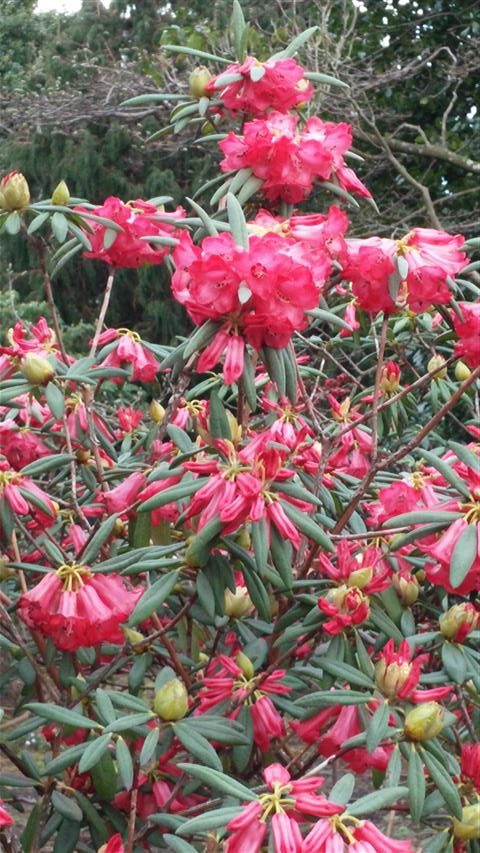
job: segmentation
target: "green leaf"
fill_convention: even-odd
[[[210,396],[209,427],[209,431],[213,438],[221,438],[231,440],[232,438],[230,427],[225,408],[217,392],[213,390]]]
[[[198,452],[198,448],[192,441],[186,432],[182,429],[174,424],[168,424],[167,431],[169,437],[180,450],[185,453],[189,453],[195,450]]]
[[[97,729],[101,727],[99,723],[74,711],[49,703],[39,703],[33,702],[25,705],[23,710],[27,710],[38,716],[53,722],[56,722],[77,728],[90,729]]]
[[[54,809],[66,819],[76,822],[81,822],[83,818],[83,814],[81,809],[76,801],[66,796],[57,790],[54,790],[51,795],[51,802]]]
[[[448,444],[454,451],[460,461],[461,460],[466,465],[476,471],[480,465],[480,455],[476,453],[471,449],[455,441],[449,441]]]
[[[122,737],[119,737],[116,742],[116,757],[118,773],[124,787],[128,791],[132,788],[134,772],[133,763],[130,751],[125,741]]]
[[[53,849],[53,853],[74,853],[77,849],[77,845],[80,834],[80,821],[74,821],[70,819],[64,818],[61,822],[58,829]]]
[[[398,643],[402,642],[404,638],[402,633],[388,615],[381,610],[377,605],[371,605],[369,620],[381,631],[389,637],[393,639]]]
[[[470,489],[466,483],[451,467],[448,463],[441,459],[435,454],[420,448],[419,452],[425,461],[435,468],[459,493],[469,500],[471,500]]]
[[[400,750],[397,744],[391,754],[387,767],[385,782],[390,786],[396,786],[401,778],[402,770],[402,763]]]
[[[302,46],[319,30],[319,26],[313,26],[304,31],[291,41],[289,45],[282,51],[270,57],[271,60],[293,57]]]
[[[286,393],[286,378],[285,363],[281,350],[276,348],[264,346],[261,351],[261,356],[264,362],[267,371],[270,377],[277,387],[279,394],[283,397]]]
[[[19,233],[21,227],[22,221],[20,214],[16,211],[12,211],[6,218],[4,226],[5,230],[9,235],[14,236]]]
[[[252,175],[245,183],[240,191],[237,196],[238,201],[240,205],[245,204],[257,191],[264,183],[263,179],[257,177]]]
[[[358,800],[348,808],[348,813],[356,817],[362,816],[392,805],[408,795],[408,788],[405,786],[397,786],[385,789],[382,789],[364,796]]]
[[[105,734],[113,732],[121,732],[145,724],[155,718],[154,712],[149,711],[147,712],[134,714],[121,717],[110,724],[104,729]]]
[[[387,734],[389,726],[390,709],[388,703],[382,701],[377,708],[368,723],[366,729],[366,747],[368,752],[372,753]]]
[[[309,80],[313,82],[317,82],[331,85],[341,87],[347,89],[351,87],[346,83],[333,76],[327,74],[316,72],[312,72],[308,71],[304,73],[304,77]]]
[[[29,464],[23,467],[20,472],[23,476],[36,477],[49,471],[65,466],[75,459],[73,455],[62,453],[44,457]]]
[[[187,725],[192,732],[197,732],[201,734],[205,737],[226,744],[244,744],[249,741],[244,734],[241,713],[236,721],[208,714],[204,714],[198,717],[189,717],[182,720],[182,725]]]
[[[440,792],[452,815],[459,819],[462,817],[462,806],[458,790],[449,773],[437,759],[425,749],[418,747],[419,751],[433,781]]]
[[[88,543],[81,555],[83,563],[90,565],[98,555],[102,547],[113,532],[116,522],[119,517],[119,514],[114,514],[104,521]]]
[[[238,722],[241,723],[244,733],[245,742],[234,746],[232,753],[234,766],[238,773],[243,773],[247,766],[250,760],[254,743],[253,738],[254,733],[253,728],[253,722],[251,714],[250,707],[243,705],[237,717]]]
[[[245,217],[241,205],[235,196],[230,191],[227,195],[227,205],[228,221],[230,225],[233,238],[238,246],[248,250],[249,246],[249,240]]]
[[[112,756],[109,752],[105,752],[98,763],[91,769],[91,776],[96,793],[100,800],[110,802],[114,797],[117,790],[117,771]]]
[[[354,775],[350,773],[347,773],[336,782],[332,788],[328,797],[329,801],[345,807],[350,800],[354,789],[356,780]]]
[[[106,691],[98,687],[95,692],[95,701],[98,709],[104,721],[108,724],[112,722],[116,719],[115,711],[111,700]]]
[[[205,765],[213,768],[221,772],[223,769],[222,764],[216,752],[207,739],[198,732],[194,732],[189,728],[188,723],[178,722],[173,725],[173,729],[176,736],[191,755],[200,760]]]
[[[328,690],[311,693],[306,695],[297,700],[295,704],[300,707],[315,707],[322,708],[333,707],[337,704],[342,705],[354,705],[367,704],[375,698],[372,694],[362,693],[351,690],[337,690],[333,691]]]
[[[193,48],[191,48],[184,46],[168,44],[162,44],[161,49],[169,52],[173,52],[181,54],[193,55],[202,59],[212,60],[227,65],[231,65],[232,60],[217,55]]]
[[[59,243],[63,243],[65,241],[68,231],[69,223],[65,216],[61,212],[57,212],[52,215],[51,221],[51,225],[53,233],[55,237]]]
[[[236,59],[240,62],[242,62],[244,58],[243,40],[246,24],[242,9],[238,0],[233,0],[232,19],[231,26]]]
[[[335,553],[335,548],[328,537],[324,532],[309,516],[302,512],[291,504],[285,501],[280,502],[287,516],[300,531],[310,539],[317,543],[325,550],[331,553]]]
[[[463,531],[457,541],[452,553],[450,565],[450,582],[453,588],[459,587],[463,582],[477,557],[478,545],[478,526],[475,524],[469,524]]]
[[[85,743],[80,743],[65,750],[46,764],[44,768],[41,772],[41,776],[54,776],[63,771],[67,768],[77,763],[82,756],[85,750]]]
[[[207,478],[200,478],[184,482],[166,489],[153,496],[139,505],[137,509],[138,512],[149,512],[160,507],[164,506],[169,503],[173,503],[192,496],[197,491],[205,484]]]
[[[211,519],[207,523],[193,539],[188,546],[186,553],[186,558],[188,565],[195,566],[204,566],[210,558],[211,544],[216,538],[224,525],[217,514]]]
[[[405,513],[393,517],[384,522],[382,526],[386,528],[393,527],[400,527],[417,524],[431,523],[449,525],[458,519],[463,517],[463,513],[458,512],[427,510],[416,511]]]
[[[163,835],[163,839],[168,843],[168,850],[172,851],[172,853],[197,853],[196,849],[191,845],[183,839],[181,839],[168,833]]]
[[[159,609],[171,593],[178,579],[179,574],[179,570],[170,572],[162,577],[151,586],[143,595],[135,607],[128,621],[128,626],[133,627],[146,619]]]
[[[447,641],[445,641],[441,649],[442,664],[448,675],[456,684],[461,684],[465,681],[467,673],[467,662],[462,647],[458,646]]]
[[[293,582],[293,550],[290,542],[283,539],[275,526],[272,525],[270,531],[270,551],[273,562],[287,590],[291,590]]]
[[[177,835],[190,835],[202,833],[210,830],[225,827],[227,823],[241,813],[243,807],[225,807],[223,808],[215,809],[190,819],[181,825],[177,831]]]
[[[251,523],[251,530],[253,550],[257,569],[260,574],[264,573],[267,564],[269,548],[267,521],[263,518]]]
[[[223,793],[241,800],[252,801],[257,800],[257,795],[245,786],[236,780],[219,771],[201,766],[201,765],[180,762],[176,765],[182,770],[204,784],[222,792]]]
[[[45,389],[45,396],[48,407],[56,420],[62,420],[64,415],[65,405],[64,395],[60,388],[54,382],[49,382]]]
[[[79,763],[79,772],[83,773],[91,769],[100,759],[107,750],[112,739],[110,734],[105,734],[84,746],[84,751]]]
[[[145,767],[149,764],[153,757],[157,746],[160,734],[160,730],[156,727],[151,730],[145,739],[141,750],[139,759],[141,767]]]
[[[408,795],[410,811],[413,820],[417,823],[420,821],[424,806],[426,789],[424,767],[414,744],[411,744],[408,765]]]
[[[337,326],[350,332],[354,330],[342,318],[331,312],[321,309],[315,308],[305,312],[306,314],[324,322]]]
[[[46,211],[45,213],[37,215],[33,219],[28,227],[27,232],[28,234],[32,234],[36,232],[49,218],[50,214]]]
[[[189,359],[191,355],[204,349],[212,340],[219,328],[219,324],[211,320],[208,320],[201,325],[200,325],[190,337],[186,344],[184,351],[184,358]]]
[[[374,686],[373,680],[362,672],[350,665],[339,661],[324,657],[320,657],[318,662],[321,669],[337,677],[351,685],[359,686],[371,690]]]
[[[34,839],[36,834],[41,812],[39,802],[33,808],[29,816],[24,829],[20,837],[20,841],[23,853],[30,853]]]
[[[298,399],[298,387],[297,366],[294,353],[289,346],[281,350],[283,359],[285,371],[285,381],[286,395],[290,402],[295,405]]]

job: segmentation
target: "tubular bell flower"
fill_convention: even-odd
[[[279,764],[272,764],[263,769],[263,776],[270,790],[245,806],[240,814],[230,820],[226,827],[231,834],[226,842],[225,853],[259,853],[270,829],[274,853],[303,853],[303,842],[299,824],[311,820],[311,816],[325,816],[338,815],[344,808],[329,801],[324,797],[316,793],[324,781],[324,777],[312,777],[308,779],[292,780],[288,771]]]
[[[104,331],[99,337],[98,342],[101,347],[116,341],[117,345],[110,351],[106,357],[97,367],[104,367],[122,368],[127,364],[132,365],[131,381],[150,382],[154,381],[159,370],[160,364],[147,347],[141,342],[141,338],[137,333],[125,328],[115,329],[111,328]],[[114,377],[110,380],[120,384],[123,380],[119,377]]]
[[[50,572],[44,576],[37,586],[19,598],[19,615],[28,626],[39,631],[46,636],[51,637],[57,648],[63,651],[74,651],[80,647],[97,645],[102,642],[123,643],[123,636],[119,628],[120,624],[126,621],[143,592],[142,588],[132,589],[120,576],[113,574],[104,576],[93,574],[89,567],[74,563],[60,566],[55,572]]]
[[[53,525],[56,518],[56,509],[49,496],[28,477],[22,474],[22,472],[11,469],[7,462],[0,459],[0,501],[5,501],[9,506],[12,512],[23,516],[34,515],[35,519],[41,526],[46,527]],[[41,501],[42,509],[38,508],[37,501]]]
[[[226,67],[221,74],[212,78],[205,87],[205,95],[218,95],[224,107],[232,113],[243,112],[259,117],[271,109],[285,114],[291,109],[310,100],[313,94],[313,88],[304,77],[304,68],[291,58],[283,59],[269,59],[264,63],[249,55],[242,64],[235,63]],[[221,79],[234,74],[238,79],[223,85]]]
[[[325,597],[318,598],[318,606],[323,613],[330,617],[328,621],[324,623],[323,630],[330,635],[334,635],[342,633],[346,627],[363,623],[368,619],[370,610],[368,597],[363,594],[361,590],[355,587],[351,588],[344,585],[337,588],[329,590]]]
[[[457,314],[453,314],[453,319],[455,332],[459,340],[455,343],[455,354],[465,362],[469,367],[473,369],[480,365],[480,302],[472,303],[462,302],[457,304],[462,314],[462,319],[459,318]]]
[[[109,226],[87,220],[94,233],[87,233],[92,249],[83,253],[85,257],[102,260],[111,267],[122,268],[134,268],[151,264],[159,264],[172,249],[168,246],[149,243],[146,237],[171,237],[176,235],[175,220],[185,217],[185,211],[181,207],[168,214],[151,203],[141,200],[125,203],[118,198],[111,196],[106,199],[103,205],[90,211],[79,207],[73,208],[77,214],[88,213],[107,218],[121,227],[122,232],[115,232],[115,237],[112,243],[106,245],[105,237]],[[164,218],[172,218],[172,224],[158,220],[160,216]]]
[[[14,820],[11,816],[3,807],[3,800],[0,799],[0,827],[13,825]]]
[[[111,837],[108,842],[100,847],[97,853],[124,853],[124,847],[121,835],[117,833]]]
[[[409,841],[400,841],[394,840],[385,835],[369,820],[360,820],[344,812],[341,816],[320,820],[305,837],[301,853],[351,853],[415,853]]]
[[[320,574],[328,576],[340,584],[345,584],[349,588],[358,588],[368,595],[381,592],[389,586],[392,569],[379,548],[375,547],[368,547],[362,552],[354,553],[356,547],[342,540],[337,547],[337,561],[335,566],[325,553],[319,556],[316,564]]]

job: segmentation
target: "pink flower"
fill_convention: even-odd
[[[293,58],[271,60],[262,63],[249,55],[242,64],[230,64],[221,74],[211,79],[205,88],[207,92],[220,98],[224,107],[232,113],[243,112],[258,116],[265,114],[269,109],[285,113],[299,104],[308,102],[313,94],[313,87],[304,79],[304,70]],[[221,78],[232,74],[241,75],[241,79],[222,85]],[[264,71],[260,79],[252,79],[256,72],[260,74]]]
[[[55,522],[57,514],[55,507],[49,496],[28,477],[22,474],[22,470],[16,471],[10,468],[8,464],[0,459],[0,499],[5,500],[14,514],[18,514],[22,516],[31,515],[40,526],[45,527],[52,526]],[[42,508],[37,505],[39,501]]]
[[[117,232],[112,244],[105,246],[106,225],[87,220],[94,233],[87,233],[93,250],[84,252],[85,257],[101,260],[112,267],[123,268],[132,268],[152,264],[159,264],[172,249],[168,246],[150,243],[142,237],[167,237],[176,236],[175,219],[185,218],[185,212],[182,207],[171,213],[162,212],[154,205],[140,199],[126,204],[118,198],[110,196],[106,199],[103,205],[90,211],[78,207],[74,210],[80,214],[84,212],[107,218],[119,225],[123,231]],[[159,217],[172,219],[172,224],[159,221]]]
[[[105,641],[116,643],[123,643],[123,636],[119,628],[120,624],[126,621],[144,590],[140,587],[133,589],[118,575],[95,575],[85,566],[73,564],[61,566],[57,571],[46,574],[36,586],[20,597],[18,614],[28,626],[51,638],[61,651],[74,651],[83,646],[93,646]]]
[[[333,636],[343,632],[346,627],[361,624],[368,619],[370,610],[369,605],[369,600],[356,586],[350,589],[344,585],[329,591],[325,597],[318,598],[318,608],[330,618],[323,626],[323,630]]]
[[[140,491],[145,487],[147,482],[145,475],[141,472],[134,472],[113,489],[102,493],[98,496],[104,504],[108,513],[111,514],[123,512],[128,507],[135,502]]]
[[[467,784],[472,783],[477,792],[480,793],[480,743],[471,744],[467,743],[462,746],[461,755],[461,774],[462,778]]]
[[[396,841],[383,834],[368,820],[359,822],[345,813],[333,823],[325,819],[318,822],[304,839],[302,853],[354,853],[415,853],[409,841]]]
[[[124,853],[124,847],[121,835],[117,833],[110,838],[108,842],[99,849],[98,853]]]
[[[354,553],[356,547],[343,540],[337,547],[337,565],[333,564],[329,556],[322,554],[318,557],[317,566],[319,574],[328,576],[340,584],[347,584],[348,587],[360,589],[369,595],[381,592],[389,586],[392,573],[392,568],[379,548],[371,546],[360,552]]]
[[[138,334],[127,329],[120,329],[108,329],[99,336],[99,345],[103,346],[115,341],[116,345],[107,355],[105,359],[95,366],[105,368],[123,368],[127,365],[132,365],[130,381],[150,382],[154,381],[159,370],[160,364],[150,351],[142,342]],[[123,377],[114,377],[110,380],[119,384],[123,381]]]
[[[432,566],[426,564],[425,569],[427,576],[431,582],[441,584],[449,592],[456,594],[466,595],[470,592],[477,590],[480,584],[480,524],[473,518],[468,518],[468,508],[471,512],[475,512],[476,503],[472,502],[469,506],[467,503],[465,516],[457,519],[443,531],[439,533],[437,538],[429,542],[419,539],[417,547],[437,562],[439,566]],[[450,570],[453,553],[461,536],[469,527],[471,523],[475,526],[477,542],[477,553],[465,577],[458,586],[453,586],[450,580]]]
[[[455,354],[462,359],[473,369],[480,365],[480,302],[472,303],[462,302],[457,304],[462,314],[461,321],[455,312],[452,316],[454,324],[455,332],[459,340],[455,343]]]
[[[0,827],[14,825],[14,820],[11,816],[3,807],[3,800],[0,799]]]

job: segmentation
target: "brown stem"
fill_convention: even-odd
[[[114,268],[109,268],[109,272],[107,282],[101,307],[89,355],[93,358],[96,353],[98,342],[108,308],[114,282],[115,270]]]
[[[371,449],[372,462],[374,463],[378,455],[378,406],[381,390],[380,386],[384,364],[384,358],[388,325],[388,315],[384,315],[382,323],[375,380],[375,384],[372,405],[372,451]]]

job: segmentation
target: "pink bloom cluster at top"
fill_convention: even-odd
[[[230,234],[224,233],[219,236],[205,238],[200,246],[195,246],[188,234],[183,234],[173,254],[176,271],[172,279],[173,296],[186,308],[195,325],[209,318],[222,324],[211,342],[203,352],[197,366],[199,372],[211,370],[225,353],[224,378],[227,384],[235,382],[243,372],[245,338],[256,351],[265,346],[280,348],[287,346],[294,331],[307,325],[305,311],[318,305],[320,286],[318,278],[314,280],[311,269],[313,262],[305,246],[298,249],[296,243],[273,234],[251,237],[248,251],[238,246]],[[330,259],[322,254],[323,265],[317,272],[324,281],[330,270]]]
[[[471,368],[477,368],[480,364],[480,302],[472,303],[462,302],[458,304],[463,318],[461,320],[456,313],[452,314],[456,334],[459,339],[455,346],[455,354],[465,361]]]
[[[92,247],[91,251],[84,251],[85,257],[101,260],[115,268],[133,268],[153,264],[159,264],[171,250],[168,246],[153,244],[141,238],[150,237],[176,237],[175,220],[185,217],[185,211],[180,207],[171,213],[161,212],[154,204],[141,200],[125,203],[121,199],[111,196],[100,206],[91,210],[76,206],[75,211],[80,214],[89,213],[106,218],[117,224],[123,230],[117,233],[112,243],[107,237],[108,229],[106,225],[87,219],[88,225],[94,232],[87,235]],[[158,216],[172,218],[172,224],[157,220]]]
[[[272,112],[264,119],[258,119],[245,123],[242,136],[230,131],[227,137],[218,144],[224,155],[220,167],[225,172],[250,167],[255,176],[263,181],[262,190],[267,199],[274,201],[281,199],[289,203],[300,203],[311,193],[315,179],[334,181],[345,190],[366,197],[371,195],[353,171],[345,165],[344,155],[352,145],[352,132],[350,124],[326,122],[316,117],[309,118],[302,131],[298,129],[298,116],[285,115],[280,112]]]
[[[379,312],[394,313],[406,305],[416,313],[424,312],[435,304],[447,304],[452,299],[447,277],[457,275],[469,262],[462,249],[465,240],[461,235],[453,236],[437,229],[415,228],[399,240],[376,237],[347,240],[348,261],[343,270],[344,278],[351,281],[353,293],[359,306],[364,310],[374,314]]]
[[[220,98],[224,107],[232,113],[243,112],[259,117],[272,110],[284,113],[310,100],[313,94],[313,88],[304,77],[304,68],[291,58],[272,60],[261,63],[254,57],[248,56],[242,64],[235,63],[226,67],[221,74],[211,79],[205,88],[206,93]],[[237,79],[222,85],[222,79],[235,74]]]

